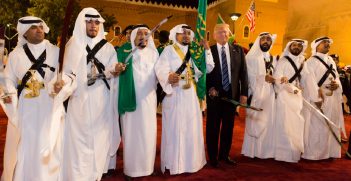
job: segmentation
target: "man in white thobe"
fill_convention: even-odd
[[[186,172],[191,173],[196,172],[202,168],[206,163],[203,133],[203,120],[198,97],[196,93],[196,86],[195,82],[203,74],[196,66],[192,59],[188,60],[184,69],[180,75],[174,72],[183,64],[184,58],[189,50],[189,44],[193,41],[194,33],[187,24],[181,24],[174,27],[170,32],[169,38],[173,41],[173,45],[166,46],[155,66],[155,70],[159,81],[165,93],[167,94],[162,102],[162,130],[161,153],[161,169],[164,173],[165,169],[169,169],[170,174],[180,174]],[[207,72],[211,72],[214,67],[213,57],[209,48],[205,42],[206,54],[206,60]]]
[[[96,9],[92,8],[84,8],[79,14],[75,23],[73,35],[66,46],[65,61],[64,68],[66,72],[72,72],[76,75],[77,83],[77,88],[73,93],[69,100],[67,110],[65,137],[64,159],[63,170],[63,180],[86,181],[91,181],[100,180],[103,173],[107,172],[111,156],[115,154],[120,141],[118,122],[116,98],[118,85],[118,79],[114,78],[122,70],[122,66],[116,62],[117,58],[115,50],[113,46],[105,40],[103,25],[104,20]]]
[[[123,154],[124,174],[128,177],[139,177],[153,174],[156,151],[157,122],[156,115],[156,94],[157,78],[154,70],[154,66],[159,56],[153,40],[152,35],[145,39],[147,35],[150,31],[146,25],[136,25],[131,34],[131,41],[132,49],[136,48],[135,52],[132,56],[127,64],[125,71],[120,75],[119,79],[121,86],[119,89],[119,103],[118,108],[121,115],[122,134],[123,144]],[[121,56],[122,59],[126,58],[130,52],[126,52],[125,56]]]
[[[274,124],[275,96],[274,88],[275,80],[272,75],[276,62],[269,52],[277,36],[263,31],[257,38],[250,50],[246,56],[247,69],[249,81],[249,94],[248,103],[255,107],[262,108],[264,111],[256,111],[248,109],[246,111],[246,116],[244,140],[242,148],[242,154],[252,158],[256,157],[259,158],[273,158],[274,154],[273,130]]]
[[[275,160],[290,162],[299,162],[301,155],[304,151],[304,144],[303,140],[304,132],[304,127],[305,121],[302,114],[304,96],[307,101],[315,102],[319,102],[321,101],[318,95],[318,88],[313,78],[310,74],[308,67],[304,66],[305,57],[303,55],[307,47],[307,40],[293,39],[287,44],[282,56],[278,62],[273,75],[276,79],[275,89],[277,94],[276,103],[276,110],[274,134],[275,143],[274,152],[274,156]]]
[[[60,81],[60,85],[54,90],[53,84],[56,68],[58,65],[58,57],[59,49],[44,38],[49,29],[43,20],[37,17],[29,16],[19,19],[17,24],[18,38],[18,42],[17,46],[10,54],[8,63],[5,69],[5,80],[4,90],[14,94],[4,99],[2,105],[9,118],[9,127],[7,135],[7,139],[15,142],[6,142],[5,151],[3,181],[13,181],[36,180],[40,181],[53,180],[59,180],[60,166],[62,159],[63,119],[64,114],[62,100],[58,103],[52,95],[60,91],[64,83],[74,82],[72,77],[71,82],[64,78],[65,81]],[[54,142],[50,142],[51,134],[56,129],[57,136]],[[54,119],[56,122],[56,128],[51,128]],[[53,116],[54,109],[58,110],[55,119]],[[47,151],[49,146],[51,151]]]
[[[322,116],[318,115],[316,112],[311,110],[304,112],[305,122],[306,120],[304,137],[305,149],[302,157],[311,160],[318,160],[332,158],[341,158],[341,148],[337,140],[333,135],[332,130],[340,140],[340,132],[342,131],[345,137],[344,121],[341,103],[342,103],[342,90],[338,72],[337,72],[335,63],[328,53],[333,40],[325,36],[314,40],[311,45],[312,51],[312,56],[307,60],[306,65],[311,72],[311,74],[319,88],[319,92],[324,99],[323,103],[318,106],[323,112],[337,127],[335,127],[330,124],[328,125]]]

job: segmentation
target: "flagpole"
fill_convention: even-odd
[[[220,13],[218,13],[218,17],[220,18],[223,23],[225,23],[224,19],[221,17]],[[229,32],[230,36],[233,36],[233,34],[229,28]],[[235,24],[234,25],[235,27]]]
[[[239,24],[239,28],[245,18],[244,16]],[[255,1],[253,0],[252,0],[250,4],[248,9],[253,5],[251,4]],[[247,9],[247,11],[248,11],[248,10]]]

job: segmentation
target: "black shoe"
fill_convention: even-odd
[[[170,169],[165,168],[165,173],[164,171],[163,175],[168,176],[170,176]]]
[[[229,157],[226,158],[222,159],[224,158],[220,159],[219,160],[229,165],[233,165],[233,166],[237,165],[236,161],[233,160]]]
[[[210,160],[209,163],[212,167],[217,168],[218,168],[218,161],[216,160]]]
[[[132,181],[133,179],[134,178],[124,174],[124,179],[127,181]]]
[[[102,177],[103,178],[113,177],[115,174],[115,170],[113,169],[109,169],[108,172],[103,174]]]

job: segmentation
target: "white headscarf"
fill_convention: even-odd
[[[304,55],[303,57],[305,51],[307,48],[308,42],[307,40],[299,39],[292,39],[292,40],[288,42],[283,52],[282,56],[295,56],[293,55],[292,55],[290,51],[290,47],[293,42],[302,43],[303,49],[299,55],[297,55],[298,57],[302,56],[304,59]]]
[[[100,41],[101,39],[105,39],[103,23],[106,21],[104,20],[96,9],[89,7],[88,8],[84,8],[79,14],[75,22],[75,26],[73,32],[72,39],[77,42],[84,45],[84,49],[88,41],[89,37],[87,36],[86,27],[86,21],[92,20],[94,21],[96,20],[100,22],[99,27],[99,31],[96,37],[93,38],[98,40],[96,41]]]
[[[330,43],[331,45],[333,42],[333,40],[331,38],[327,37],[321,37],[316,39],[311,43],[312,55],[315,55],[317,52],[316,48],[317,48],[320,43],[324,40],[328,40]]]
[[[97,20],[101,22],[99,25],[99,31],[96,37],[93,38],[94,42],[98,42],[102,39],[105,39],[104,32],[103,24],[104,20],[96,9],[92,8],[84,8],[79,14],[76,20],[75,25],[72,36],[66,45],[65,60],[65,67],[69,67],[71,68],[73,67],[74,71],[78,71],[76,69],[81,59],[87,55],[85,48],[91,38],[87,36],[86,25],[86,20]],[[86,15],[91,16],[96,16],[96,18],[86,17]]]
[[[75,25],[73,32],[73,35],[67,43],[66,46],[66,50],[64,58],[65,59],[64,66],[64,72],[72,72],[77,74],[77,81],[79,81],[78,86],[78,90],[83,90],[86,85],[87,77],[87,71],[84,67],[86,66],[86,60],[87,52],[85,48],[88,44],[90,38],[96,43],[103,39],[105,39],[104,32],[103,24],[104,20],[96,9],[92,8],[84,8],[79,14],[76,20]],[[99,27],[99,31],[96,37],[92,38],[87,36],[86,25],[86,20],[96,20],[100,21]],[[79,94],[77,90],[75,94]],[[90,17],[86,17],[87,14]]]
[[[150,31],[147,27],[139,27],[134,29],[133,29],[131,33],[131,41],[132,49],[134,49],[136,47],[134,43],[134,41],[136,37],[137,33],[139,29],[143,29],[148,30],[148,34]],[[158,53],[158,52],[154,43],[154,41],[152,37],[153,36],[149,36],[147,45],[146,46],[144,49],[148,49],[147,48],[152,50]]]
[[[247,59],[252,58],[256,59],[258,56],[262,56],[266,57],[269,56],[269,52],[271,49],[276,39],[277,34],[271,34],[268,32],[262,32],[256,39],[253,45],[250,50],[246,56]],[[260,39],[264,36],[270,36],[272,40],[272,44],[268,51],[267,52],[263,52],[260,47]]]
[[[170,30],[170,32],[169,39],[172,40],[173,43],[177,42],[176,38],[176,34],[179,33],[183,33],[184,31],[183,29],[185,28],[190,30],[191,31],[190,40],[193,41],[194,37],[194,33],[191,29],[187,28],[190,27],[186,24],[180,24],[176,26]]]
[[[45,33],[48,33],[50,29],[49,28],[45,22],[40,18],[32,16],[27,16],[19,19],[17,25],[18,37],[18,41],[17,46],[23,46],[27,41],[23,35],[27,32],[30,27],[34,25],[35,26],[43,26],[43,29]]]

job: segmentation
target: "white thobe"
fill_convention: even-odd
[[[77,88],[73,93],[69,100],[67,111],[65,137],[63,176],[63,180],[86,181],[91,181],[100,180],[103,173],[107,171],[110,157],[115,154],[119,141],[114,135],[119,136],[119,133],[115,134],[114,132],[119,132],[118,123],[118,116],[115,115],[116,111],[116,90],[118,86],[118,82],[110,73],[118,59],[114,48],[111,44],[107,43],[97,52],[95,56],[105,67],[105,75],[111,80],[107,80],[110,86],[110,91],[103,80],[99,79],[91,86],[87,86],[87,74],[91,72],[91,60],[87,65],[87,60],[85,48],[86,45],[76,44],[73,42],[69,42],[66,48],[65,60],[67,64],[64,71],[76,73],[77,84]],[[92,49],[101,39],[96,38],[88,40],[88,46]],[[84,47],[80,53],[78,47]]]
[[[132,112],[126,112],[121,116],[123,147],[123,152],[124,174],[133,177],[137,177],[149,175],[153,173],[156,153],[157,120],[156,117],[156,93],[157,81],[154,66],[158,58],[158,53],[152,49],[146,48],[141,50],[139,49],[134,53],[132,61],[133,65],[133,72],[136,100],[136,110]]]
[[[191,81],[191,86],[188,90],[182,88],[186,81],[182,78],[176,86],[172,86],[168,81],[169,72],[175,72],[183,62],[174,48],[172,44],[165,48],[155,66],[155,70],[159,81],[163,89],[167,94],[162,103],[162,130],[161,153],[161,169],[163,173],[166,169],[170,169],[170,174],[180,174],[186,172],[196,172],[202,168],[206,163],[203,133],[203,123],[202,114],[194,83],[195,82]],[[206,59],[207,71],[211,72],[214,67],[214,64],[211,51],[206,51]],[[177,45],[185,55],[188,50],[188,46],[183,46],[177,43]],[[199,77],[199,72],[195,71],[195,77]],[[185,75],[187,70],[185,69],[182,74]],[[190,61],[194,67],[192,58]]]
[[[18,119],[17,128],[19,132],[20,138],[17,149],[17,162],[14,175],[14,181],[37,180],[58,180],[60,168],[58,164],[54,166],[49,164],[54,163],[59,163],[62,158],[62,143],[61,145],[62,135],[61,133],[56,148],[50,156],[51,157],[43,157],[42,150],[47,147],[51,123],[51,117],[53,105],[53,98],[49,96],[52,90],[48,90],[48,84],[55,74],[48,68],[42,68],[45,72],[44,78],[36,71],[34,76],[39,82],[43,82],[45,87],[40,90],[40,94],[38,97],[30,98],[23,97],[31,91],[24,88],[19,98],[17,107],[18,111],[17,117]],[[21,46],[16,48],[10,55],[8,64],[5,69],[5,74],[8,78],[7,87],[10,91],[15,89],[17,83],[25,74],[32,64],[25,53],[23,47]],[[46,50],[46,59],[44,63],[52,67],[56,67],[57,65],[58,55],[59,49],[46,40],[36,45],[27,43],[31,52],[36,59]],[[64,130],[60,129],[60,133]]]
[[[302,156],[303,158],[313,160],[317,160],[331,158],[341,158],[341,147],[333,136],[326,123],[323,117],[318,115],[315,111],[312,110],[304,112],[305,122],[305,132],[304,137],[305,141],[305,151]],[[340,129],[344,129],[344,121],[342,109],[341,105],[342,101],[342,90],[338,72],[334,71],[336,76],[335,80],[340,87],[334,91],[332,96],[325,95],[325,99],[322,105],[322,109],[324,113],[339,129],[331,126],[336,135],[340,138]],[[317,84],[326,71],[326,67],[316,58],[310,57],[306,63],[309,68],[311,75],[315,80]],[[336,70],[336,66],[334,62],[331,57],[326,54],[317,53],[316,55],[318,56],[329,65],[332,64],[334,69]],[[332,78],[331,73],[321,87],[326,95],[330,91],[325,89],[325,85],[330,84],[330,78]]]
[[[266,72],[264,56],[269,60],[269,54],[268,52],[254,57],[246,57],[247,69],[249,81],[249,96],[252,95],[251,106],[257,107],[263,109],[263,111],[256,111],[248,109],[246,111],[245,132],[244,136],[244,140],[242,148],[242,154],[249,157],[268,158],[273,158],[274,152],[273,145],[274,147],[273,136],[274,117],[275,105],[275,94],[274,89],[272,84],[265,81]],[[273,66],[275,66],[275,58],[273,61]]]
[[[1,106],[3,109],[5,113],[8,118],[8,120],[6,132],[6,138],[3,158],[4,158],[2,175],[0,180],[3,181],[13,181],[13,176],[16,165],[17,159],[17,148],[20,136],[20,134],[18,128],[17,100],[17,96],[16,94],[11,96],[12,100],[12,104],[6,104],[2,101],[0,101]],[[7,90],[6,85],[5,85],[7,81],[5,77],[3,70],[2,73],[1,71],[2,77],[6,81],[3,81],[1,86],[3,86],[4,91],[12,92],[16,92],[15,87],[12,87],[12,90]]]
[[[302,90],[304,95],[308,95],[308,99],[314,102],[319,101],[317,92],[318,88],[312,76],[311,76],[307,66],[304,66],[300,74],[301,75],[301,79],[296,78],[293,82],[281,84],[280,79],[285,76],[289,79],[295,75],[295,70],[287,59],[284,57],[278,61],[274,74],[277,81],[275,85],[277,94],[276,105],[276,112],[274,134],[275,143],[274,152],[274,157],[276,160],[290,162],[296,162],[300,159],[301,155],[304,151],[303,134],[304,136],[304,127],[305,121],[302,114],[303,102]],[[304,57],[293,56],[290,52],[288,55],[295,64],[298,69],[304,61]],[[293,91],[299,91],[295,94]]]

